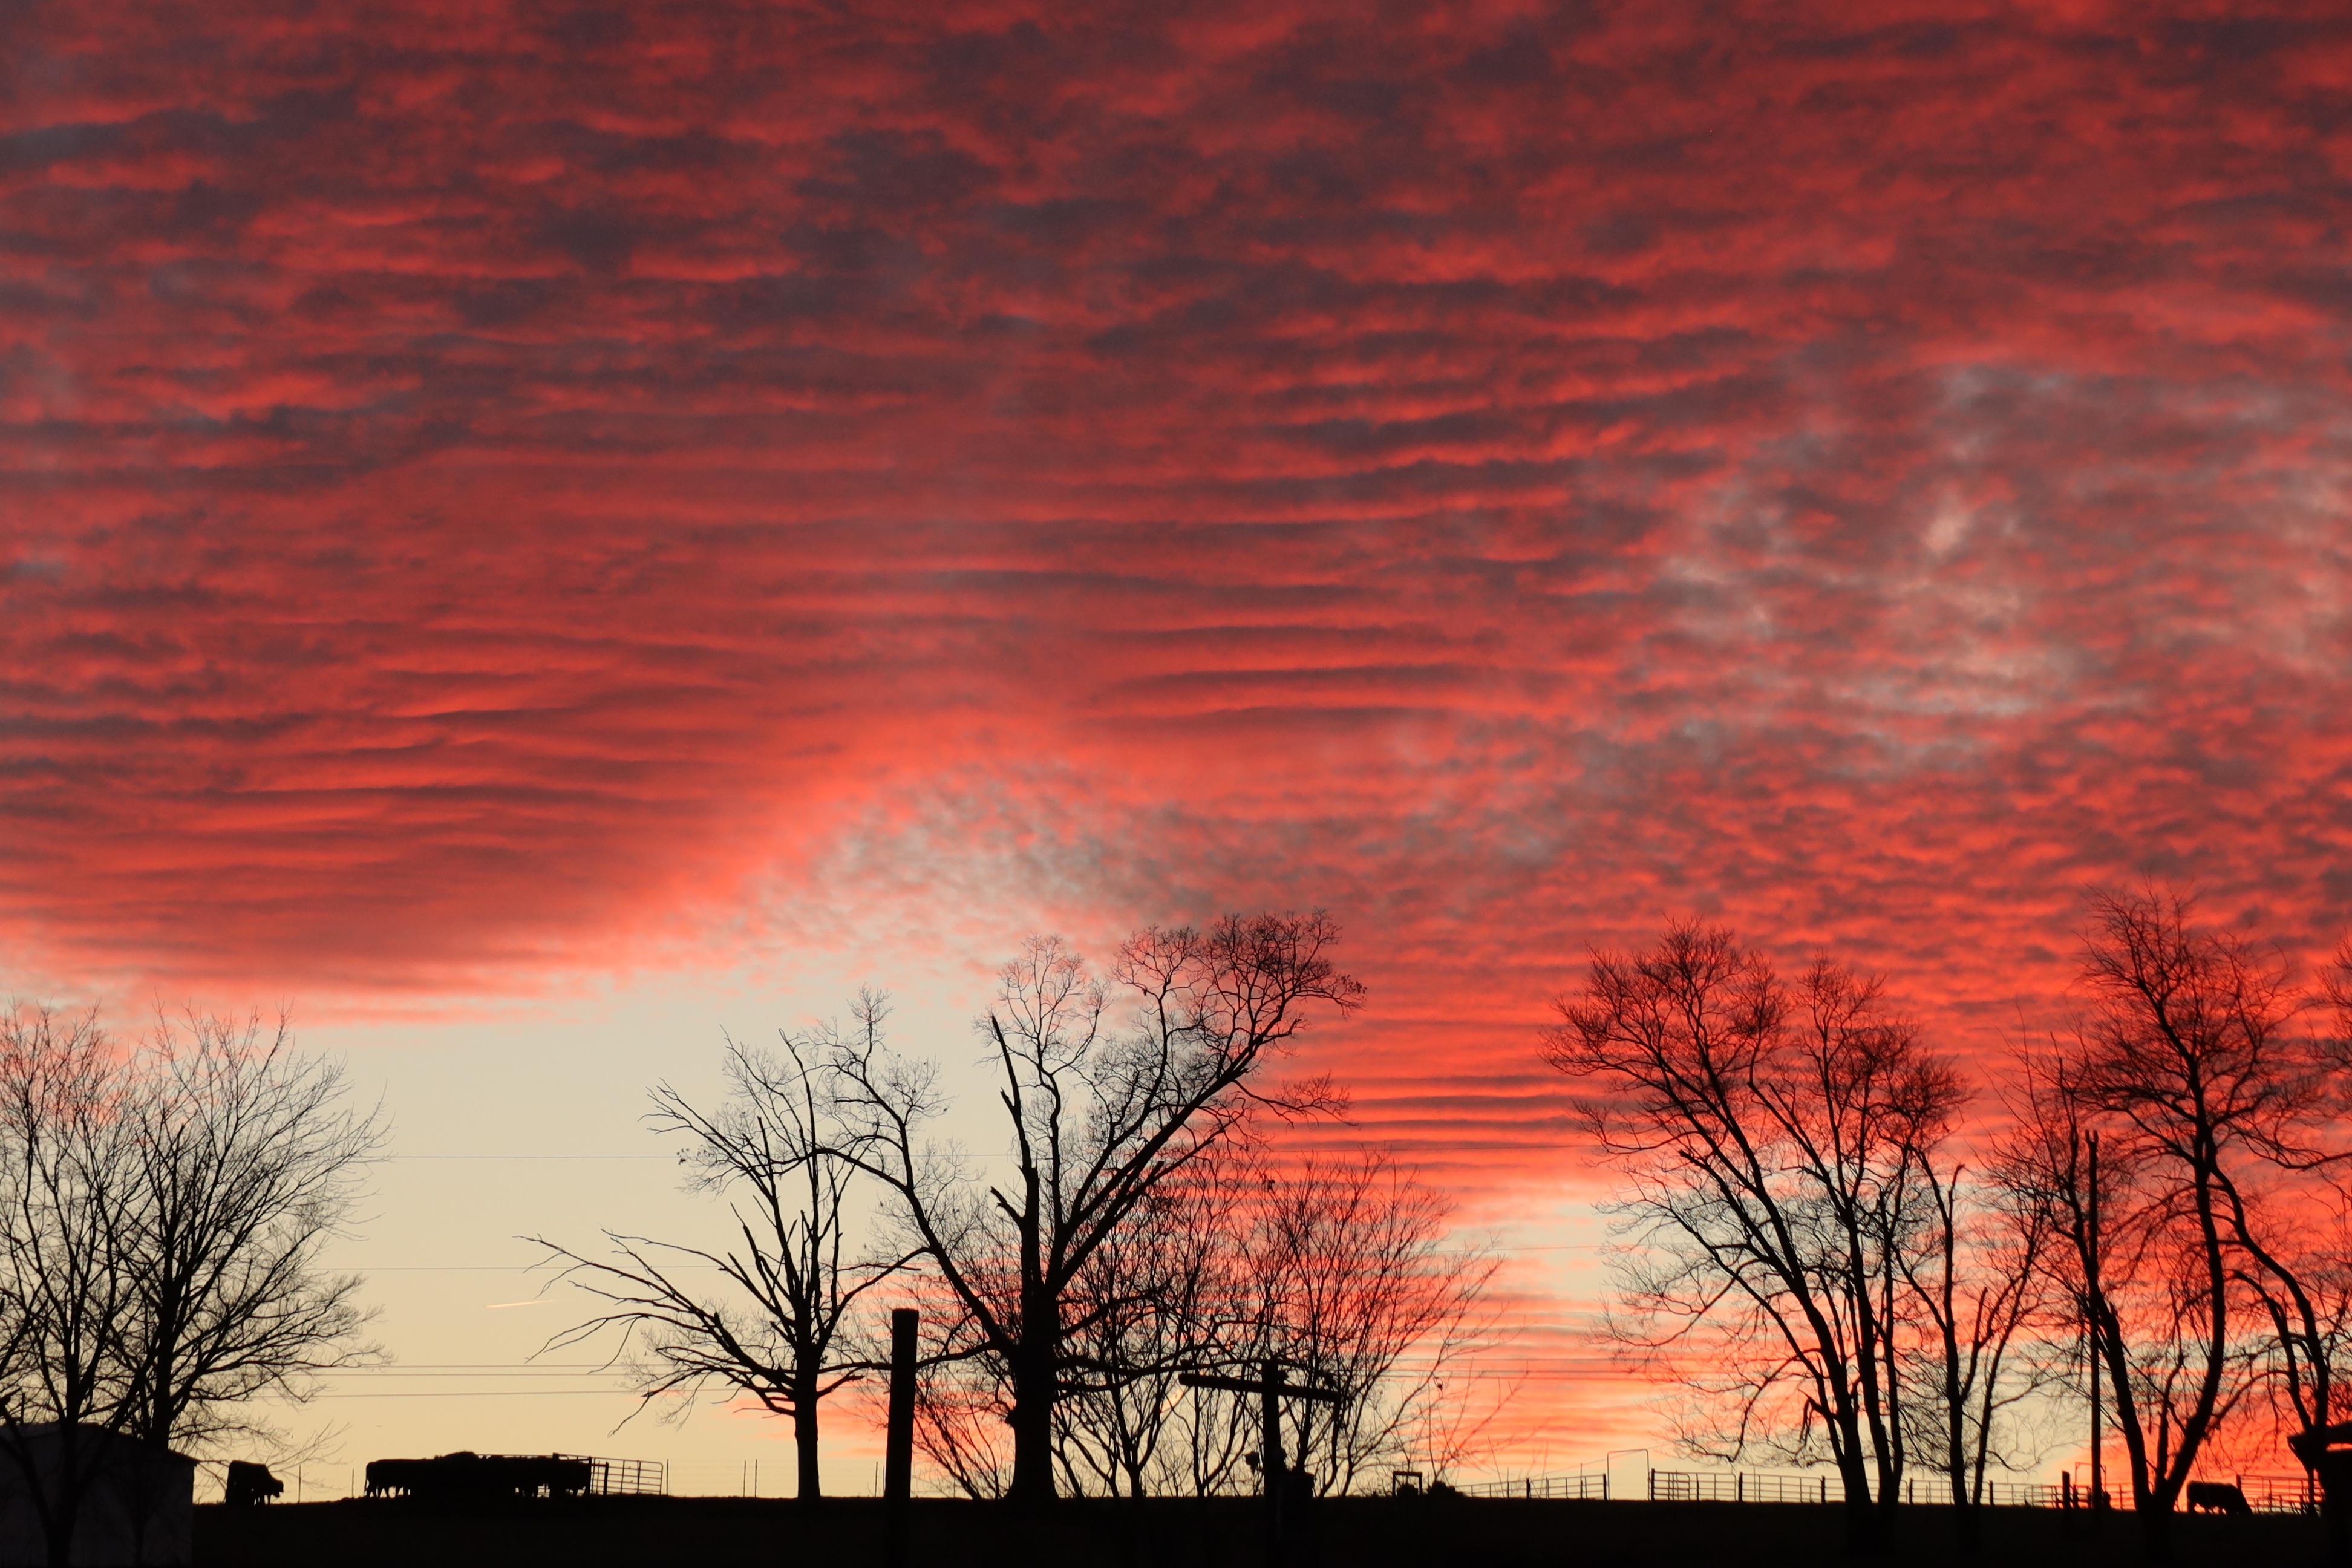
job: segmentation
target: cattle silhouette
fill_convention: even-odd
[[[564,1456],[498,1456],[462,1451],[432,1458],[373,1460],[365,1467],[365,1492],[370,1497],[404,1497],[430,1501],[477,1501],[520,1498],[578,1497],[590,1491],[593,1473],[589,1459]]]
[[[2187,1489],[2189,1508],[2193,1512],[2210,1511],[2249,1516],[2252,1510],[2240,1486],[2230,1483],[2190,1481]]]
[[[282,1496],[285,1484],[274,1476],[266,1465],[244,1461],[230,1461],[227,1467],[224,1500],[229,1506],[241,1507],[257,1506]]]

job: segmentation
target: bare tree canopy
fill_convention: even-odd
[[[84,1427],[121,1428],[137,1394],[131,1354],[121,1331],[135,1298],[134,1267],[119,1247],[120,1216],[135,1199],[135,1127],[120,1110],[127,1089],[113,1043],[90,1017],[12,1008],[0,1024],[0,1189],[7,1208],[0,1227],[0,1439],[43,1528],[52,1565],[70,1562],[73,1528],[102,1458],[103,1447],[80,1441]],[[60,1451],[56,1471],[45,1477],[26,1427],[58,1423]]]
[[[1360,1006],[1364,988],[1330,962],[1338,927],[1321,913],[1224,917],[1205,929],[1145,929],[1122,944],[1107,982],[1055,939],[1033,940],[1002,973],[997,1003],[977,1024],[995,1075],[1007,1130],[1009,1174],[976,1180],[957,1151],[937,1144],[929,1129],[945,1107],[935,1068],[902,1062],[874,1038],[845,1041],[833,1058],[839,1098],[852,1130],[844,1152],[890,1190],[911,1251],[920,1252],[958,1316],[942,1353],[993,1358],[1012,1390],[1013,1496],[1036,1501],[1054,1497],[1055,1408],[1064,1393],[1094,1375],[1070,1313],[1081,1275],[1161,1185],[1206,1154],[1254,1108],[1292,1116],[1327,1112],[1339,1102],[1327,1079],[1275,1091],[1264,1082],[1263,1066],[1307,1026],[1312,1003],[1343,1015]]]
[[[191,1443],[215,1432],[243,1429],[235,1409],[262,1393],[286,1390],[361,1354],[352,1341],[371,1315],[358,1303],[359,1278],[322,1270],[320,1255],[361,1200],[363,1169],[383,1136],[379,1119],[353,1111],[341,1068],[295,1052],[286,1023],[265,1034],[256,1019],[239,1026],[193,1015],[176,1022],[162,1019],[132,1068],[144,1106],[136,1152],[138,1197],[125,1216],[138,1295],[131,1321],[138,1387],[127,1432],[159,1445]]]
[[[1432,1474],[1450,1467],[1476,1432],[1446,1420],[1467,1404],[1444,1398],[1444,1385],[1463,1353],[1486,1341],[1495,1326],[1483,1306],[1496,1264],[1478,1251],[1447,1247],[1451,1205],[1377,1150],[1348,1157],[1309,1159],[1293,1173],[1265,1178],[1244,1207],[1239,1282],[1248,1294],[1241,1331],[1223,1336],[1229,1362],[1248,1367],[1270,1359],[1304,1373],[1303,1382],[1343,1394],[1337,1405],[1297,1401],[1288,1451],[1324,1492],[1348,1492],[1377,1468],[1413,1459]]]
[[[359,1200],[361,1173],[382,1136],[377,1119],[352,1111],[340,1068],[296,1052],[282,1021],[274,1032],[200,1016],[162,1020],[139,1047],[121,1047],[89,1016],[11,1007],[0,1020],[0,1447],[25,1476],[55,1562],[68,1559],[80,1494],[92,1479],[71,1434],[93,1426],[161,1446],[201,1446],[227,1433],[256,1430],[242,1408],[262,1394],[306,1398],[319,1373],[373,1354],[352,1340],[365,1321],[355,1277],[325,1271],[320,1256]],[[64,1461],[41,1473],[25,1428],[63,1423]]]
[[[1055,1440],[1064,1485],[1073,1493],[1203,1493],[1220,1488],[1238,1467],[1253,1415],[1234,1421],[1206,1413],[1178,1380],[1181,1373],[1223,1364],[1223,1350],[1240,1295],[1239,1212],[1255,1184],[1256,1164],[1228,1146],[1157,1186],[1119,1230],[1100,1246],[1075,1280],[1066,1317],[1070,1361],[1088,1370],[1058,1401]]]
[[[1244,1394],[1180,1384],[1183,1371],[1254,1373],[1273,1360],[1340,1401],[1300,1401],[1286,1413],[1286,1451],[1322,1493],[1348,1492],[1389,1464],[1443,1470],[1476,1440],[1480,1420],[1462,1394],[1460,1358],[1490,1340],[1485,1291],[1496,1265],[1479,1251],[1448,1245],[1449,1205],[1380,1151],[1286,1163],[1245,1145],[1195,1163],[1183,1176],[1162,1184],[1083,1270],[1067,1303],[1072,1377],[1057,1404],[1056,1453],[1062,1484],[1075,1494],[1202,1495],[1255,1489],[1260,1408]],[[1003,1439],[1012,1395],[999,1363],[981,1356],[935,1367],[926,1450],[970,1496],[997,1496],[1004,1489],[1012,1455]]]
[[[820,1403],[862,1373],[869,1359],[852,1331],[851,1310],[868,1289],[893,1274],[906,1259],[871,1260],[848,1245],[856,1139],[845,1139],[812,1052],[838,1047],[843,1037],[832,1031],[804,1039],[784,1035],[781,1055],[729,1042],[724,1065],[728,1091],[719,1110],[705,1112],[667,1083],[653,1090],[655,1130],[688,1139],[682,1156],[692,1188],[728,1198],[738,1246],[716,1252],[607,1231],[608,1257],[595,1259],[538,1238],[568,1279],[611,1307],[549,1341],[551,1351],[619,1331],[614,1358],[636,1358],[640,1410],[667,1394],[746,1394],[794,1422],[799,1497],[820,1496]],[[878,1042],[887,1005],[869,992],[856,1000],[857,1038]],[[714,1269],[724,1286],[719,1294],[679,1279],[680,1265]]]
[[[1919,1163],[1945,1139],[1965,1093],[1955,1073],[1885,1002],[1880,984],[1822,960],[1790,985],[1727,931],[1683,922],[1643,953],[1596,953],[1582,991],[1559,1002],[1560,1021],[1545,1037],[1551,1063],[1591,1088],[1578,1103],[1588,1134],[1631,1184],[1615,1210],[1636,1247],[1622,1257],[1626,1335],[1731,1408],[1730,1449],[1772,1438],[1800,1456],[1819,1437],[1839,1468],[1857,1537],[1878,1539],[1897,1497],[1906,1458],[1903,1252],[1917,1245],[1924,1226]]]
[[[1916,1174],[1926,1208],[1917,1243],[1895,1253],[1918,1321],[1913,1337],[1914,1376],[1934,1397],[1915,1403],[1918,1448],[1940,1464],[1963,1547],[1972,1554],[1980,1545],[1989,1469],[2020,1468],[2019,1451],[2004,1432],[2014,1412],[2047,1385],[2046,1363],[2034,1355],[2034,1337],[2061,1317],[2045,1258],[2053,1237],[2047,1214],[2008,1180],[1995,1155],[1980,1172],[1929,1148],[1920,1151]]]
[[[2063,1279],[2110,1392],[2110,1415],[2126,1449],[2135,1504],[2149,1530],[2159,1532],[2220,1426],[2267,1376],[2296,1429],[2309,1432],[2341,1415],[2340,1369],[2346,1330],[2342,1203],[2331,1182],[2344,1153],[2334,1123],[2342,1088],[2329,1074],[2338,1047],[2302,1026],[2312,999],[2295,985],[2284,955],[2200,922],[2186,895],[2153,889],[2095,892],[2079,968],[2085,1005],[2069,1036],[2032,1055],[2020,1081],[2015,1178],[2063,1238]]]

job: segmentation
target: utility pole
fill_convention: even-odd
[[[891,1356],[886,1435],[886,1458],[883,1488],[886,1515],[886,1557],[893,1568],[905,1562],[907,1553],[908,1512],[911,1498],[911,1474],[918,1350],[918,1310],[901,1308],[891,1312]]]
[[[891,1314],[892,1346],[887,1424],[884,1492],[887,1500],[900,1505],[910,1500],[917,1350],[918,1310],[896,1308]]]
[[[1260,1402],[1261,1445],[1260,1468],[1263,1489],[1268,1504],[1266,1516],[1269,1562],[1278,1561],[1289,1538],[1303,1532],[1305,1506],[1311,1495],[1303,1471],[1295,1478],[1284,1457],[1280,1421],[1281,1399],[1293,1398],[1334,1404],[1343,1404],[1346,1395],[1339,1392],[1287,1383],[1283,1365],[1270,1357],[1262,1363],[1260,1377],[1255,1380],[1188,1373],[1180,1374],[1180,1384],[1195,1388],[1213,1388],[1256,1395]]]
[[[2100,1279],[2100,1207],[2099,1135],[2095,1131],[2088,1135],[2087,1282],[2090,1417],[2091,1508],[2095,1514],[2105,1508],[2106,1500],[2103,1479],[2101,1394],[2101,1363],[2104,1347],[2102,1327],[2104,1297]]]

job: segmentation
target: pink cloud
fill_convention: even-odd
[[[14,938],[68,969],[331,991],[498,988],[608,958],[739,898],[749,875],[894,860],[897,877],[1116,923],[1266,902],[1326,903],[1349,922],[1376,1008],[1344,1041],[1370,1129],[1464,1163],[1539,1169],[1558,1124],[1527,1030],[1584,952],[1685,910],[1721,915],[1791,952],[1827,943],[1885,968],[1938,1027],[1976,1047],[2061,982],[2079,884],[2146,870],[2195,880],[2296,942],[2326,940],[2352,915],[2347,867],[2345,199],[2352,40],[2326,10],[1909,8],[1444,7],[1375,28],[1351,8],[863,7],[859,19],[717,5],[681,12],[418,6],[299,23],[230,7],[34,12],[0,148],[0,903]]]

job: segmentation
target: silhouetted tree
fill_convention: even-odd
[[[323,1268],[320,1256],[361,1199],[363,1171],[383,1139],[381,1119],[353,1110],[340,1066],[296,1052],[285,1020],[266,1035],[256,1018],[240,1026],[196,1015],[160,1021],[136,1067],[142,1114],[134,1147],[132,1197],[117,1216],[123,1231],[115,1242],[132,1261],[133,1309],[125,1323],[134,1390],[123,1430],[157,1446],[185,1445],[241,1425],[229,1412],[261,1394],[301,1386],[319,1373],[374,1355],[352,1341],[372,1314],[359,1303],[360,1278]]]
[[[265,1393],[304,1398],[315,1374],[369,1354],[348,1342],[366,1316],[354,1301],[358,1280],[324,1271],[319,1256],[357,1200],[360,1171],[380,1137],[375,1118],[352,1114],[339,1069],[294,1053],[283,1024],[273,1036],[202,1017],[162,1023],[141,1048],[123,1049],[89,1016],[13,1008],[0,1019],[0,1450],[17,1467],[54,1563],[68,1562],[81,1503],[110,1449],[85,1435],[91,1428],[159,1445],[194,1443],[241,1426],[231,1408]],[[41,1440],[57,1445],[54,1468],[38,1458]],[[55,1436],[37,1441],[28,1427],[52,1423]]]
[[[1001,1500],[1009,1493],[1013,1471],[1013,1447],[1010,1418],[1013,1402],[1003,1366],[971,1353],[967,1342],[957,1354],[940,1354],[936,1338],[926,1334],[930,1342],[922,1363],[920,1396],[917,1407],[916,1443],[922,1454],[965,1496],[975,1500]]]
[[[1087,1370],[1069,1340],[1070,1310],[1080,1275],[1160,1186],[1198,1161],[1255,1105],[1300,1116],[1337,1104],[1328,1080],[1274,1094],[1260,1081],[1264,1062],[1307,1025],[1306,1005],[1321,1002],[1344,1014],[1360,1006],[1364,988],[1328,960],[1338,928],[1318,913],[1223,918],[1204,931],[1147,929],[1122,945],[1108,986],[1056,940],[1034,940],[1003,973],[997,1004],[978,1026],[992,1056],[1009,1131],[1010,1173],[1004,1179],[975,1180],[955,1151],[936,1145],[928,1129],[944,1108],[935,1068],[903,1063],[874,1039],[848,1040],[834,1058],[837,1093],[854,1133],[844,1151],[894,1194],[911,1249],[920,1251],[961,1317],[944,1353],[988,1357],[1011,1393],[1012,1497],[1039,1502],[1055,1496],[1055,1407],[1066,1385]]]
[[[1932,1146],[1916,1152],[1916,1182],[1926,1207],[1918,1244],[1895,1250],[1920,1318],[1914,1348],[1929,1396],[1917,1404],[1921,1445],[1940,1460],[1963,1549],[1973,1554],[1981,1545],[1981,1516],[1990,1466],[2013,1462],[2001,1439],[2002,1418],[2042,1388],[2040,1367],[2020,1352],[2026,1337],[2049,1320],[2053,1289],[2042,1258],[2051,1237],[2048,1215],[2011,1184],[1973,1175],[1958,1162],[1947,1164]]]
[[[1475,1424],[1445,1420],[1467,1402],[1444,1391],[1462,1352],[1485,1339],[1490,1326],[1482,1306],[1493,1260],[1446,1246],[1448,1205],[1379,1152],[1308,1159],[1294,1168],[1255,1149],[1199,1163],[1184,1181],[1165,1184],[1083,1272],[1070,1304],[1072,1376],[1061,1400],[1063,1477],[1075,1489],[1194,1494],[1256,1484],[1242,1462],[1257,1439],[1255,1401],[1224,1391],[1181,1388],[1176,1376],[1187,1369],[1253,1373],[1269,1358],[1281,1362],[1298,1381],[1347,1394],[1341,1405],[1294,1401],[1286,1452],[1327,1493],[1349,1490],[1377,1465],[1461,1447]]]
[[[640,1409],[668,1394],[747,1395],[793,1422],[799,1498],[820,1497],[820,1403],[866,1370],[873,1355],[850,1331],[852,1310],[862,1296],[908,1261],[863,1259],[848,1248],[848,1212],[859,1144],[841,1131],[817,1059],[843,1040],[829,1027],[804,1037],[783,1036],[781,1056],[730,1042],[723,1065],[729,1090],[716,1111],[704,1111],[667,1083],[653,1090],[655,1130],[685,1136],[689,1188],[727,1197],[738,1246],[715,1251],[606,1231],[611,1260],[591,1258],[536,1237],[568,1279],[612,1308],[551,1338],[551,1350],[619,1331],[615,1357],[638,1356]],[[869,991],[854,1005],[857,1038],[878,1042],[887,1009],[885,999]],[[727,1289],[719,1295],[679,1277],[679,1267],[714,1269]]]
[[[1065,1481],[1074,1492],[1097,1490],[1139,1498],[1157,1492],[1196,1490],[1179,1458],[1162,1450],[1193,1401],[1177,1380],[1181,1373],[1221,1363],[1220,1346],[1238,1289],[1235,1215],[1240,1171],[1255,1168],[1212,1155],[1159,1186],[1080,1270],[1070,1298],[1066,1331],[1072,1373],[1057,1405],[1057,1446]]]
[[[1439,1408],[1462,1353],[1486,1339],[1493,1326],[1482,1308],[1496,1264],[1478,1252],[1447,1247],[1450,1204],[1402,1171],[1385,1152],[1372,1151],[1344,1158],[1310,1158],[1293,1173],[1270,1178],[1248,1205],[1241,1271],[1251,1295],[1245,1337],[1226,1337],[1244,1369],[1270,1357],[1297,1371],[1300,1381],[1346,1394],[1340,1405],[1294,1401],[1290,1457],[1316,1476],[1318,1491],[1347,1492],[1370,1470],[1440,1447]],[[1447,1428],[1448,1444],[1463,1435]]]
[[[2280,956],[2196,922],[2189,899],[2162,889],[2095,893],[2080,971],[2088,1003],[2068,1042],[2044,1051],[2024,1076],[2021,1179],[2066,1239],[2067,1280],[2110,1389],[2109,1414],[2126,1449],[2136,1509],[2155,1543],[2217,1426],[2249,1391],[2265,1336],[2305,1429],[2322,1424],[2334,1405],[2335,1327],[2314,1284],[2315,1265],[2291,1238],[2313,1224],[2310,1205],[2267,1191],[2278,1177],[2318,1172],[2339,1156],[2316,1145],[2330,1098],[2324,1054],[2294,1020],[2305,1004]],[[2088,1157],[2091,1136],[2100,1135],[2100,1205],[2094,1225]]]
[[[1596,953],[1581,993],[1559,1002],[1561,1023],[1547,1033],[1548,1056],[1558,1068],[1593,1086],[1578,1108],[1597,1147],[1633,1184],[1615,1209],[1640,1248],[1622,1264],[1634,1343],[1692,1350],[1694,1331],[1710,1326],[1717,1355],[1692,1382],[1737,1404],[1734,1445],[1750,1442],[1790,1384],[1799,1400],[1789,1424],[1800,1452],[1818,1425],[1841,1475],[1854,1537],[1879,1540],[1898,1497],[1906,1458],[1902,1250],[1917,1245],[1923,1212],[1916,1156],[1940,1142],[1963,1095],[1958,1078],[1885,1004],[1879,984],[1819,961],[1790,988],[1727,930],[1679,923],[1643,954]]]
[[[2148,1526],[2163,1510],[2138,1500],[2153,1496],[2161,1477],[2177,1469],[2184,1428],[2202,1446],[2203,1435],[2244,1389],[2243,1380],[2223,1399],[2226,1374],[2247,1364],[2245,1347],[2228,1341],[2226,1311],[2221,1336],[2211,1333],[2211,1295],[2196,1279],[2197,1248],[2184,1245],[2169,1205],[2151,1189],[2144,1149],[2118,1140],[2099,1150],[2095,1184],[2092,1173],[2099,1122],[2092,1113],[2065,1058],[2026,1061],[2016,1083],[2021,1125],[2011,1171],[2021,1191],[2043,1206],[2060,1243],[2050,1261],[2073,1305],[2099,1401],[2103,1428],[2124,1440],[2135,1506],[2148,1508]],[[2210,1377],[2193,1377],[2201,1344]],[[2214,1391],[2210,1405],[2200,1396],[2209,1381]]]
[[[123,1331],[135,1297],[134,1268],[119,1243],[136,1180],[136,1117],[125,1114],[127,1086],[115,1046],[91,1017],[13,1010],[0,1024],[0,1192],[7,1206],[0,1237],[0,1439],[41,1528],[52,1568],[70,1563],[80,1510],[109,1455],[105,1444],[84,1436],[88,1428],[120,1431],[135,1396]],[[42,1440],[29,1428],[57,1423],[55,1468],[42,1464]]]
[[[2352,938],[2347,938],[2322,973],[2317,997],[2326,1023],[2322,1033],[2301,1039],[2294,1070],[2302,1079],[2282,1134],[2264,1140],[2271,1164],[2299,1175],[2322,1174],[2327,1181],[2315,1193],[2306,1181],[2284,1194],[2263,1194],[2265,1210],[2286,1212],[2263,1223],[2253,1268],[2244,1272],[2273,1327],[2271,1367],[2290,1425],[2299,1434],[2313,1434],[2347,1419],[2343,1391],[2352,1358],[2352,1194],[2346,1192],[2345,1153],[2339,1142],[2317,1146],[2352,1113]],[[2245,1189],[2231,1181],[2232,1222],[2242,1235],[2254,1229]]]

